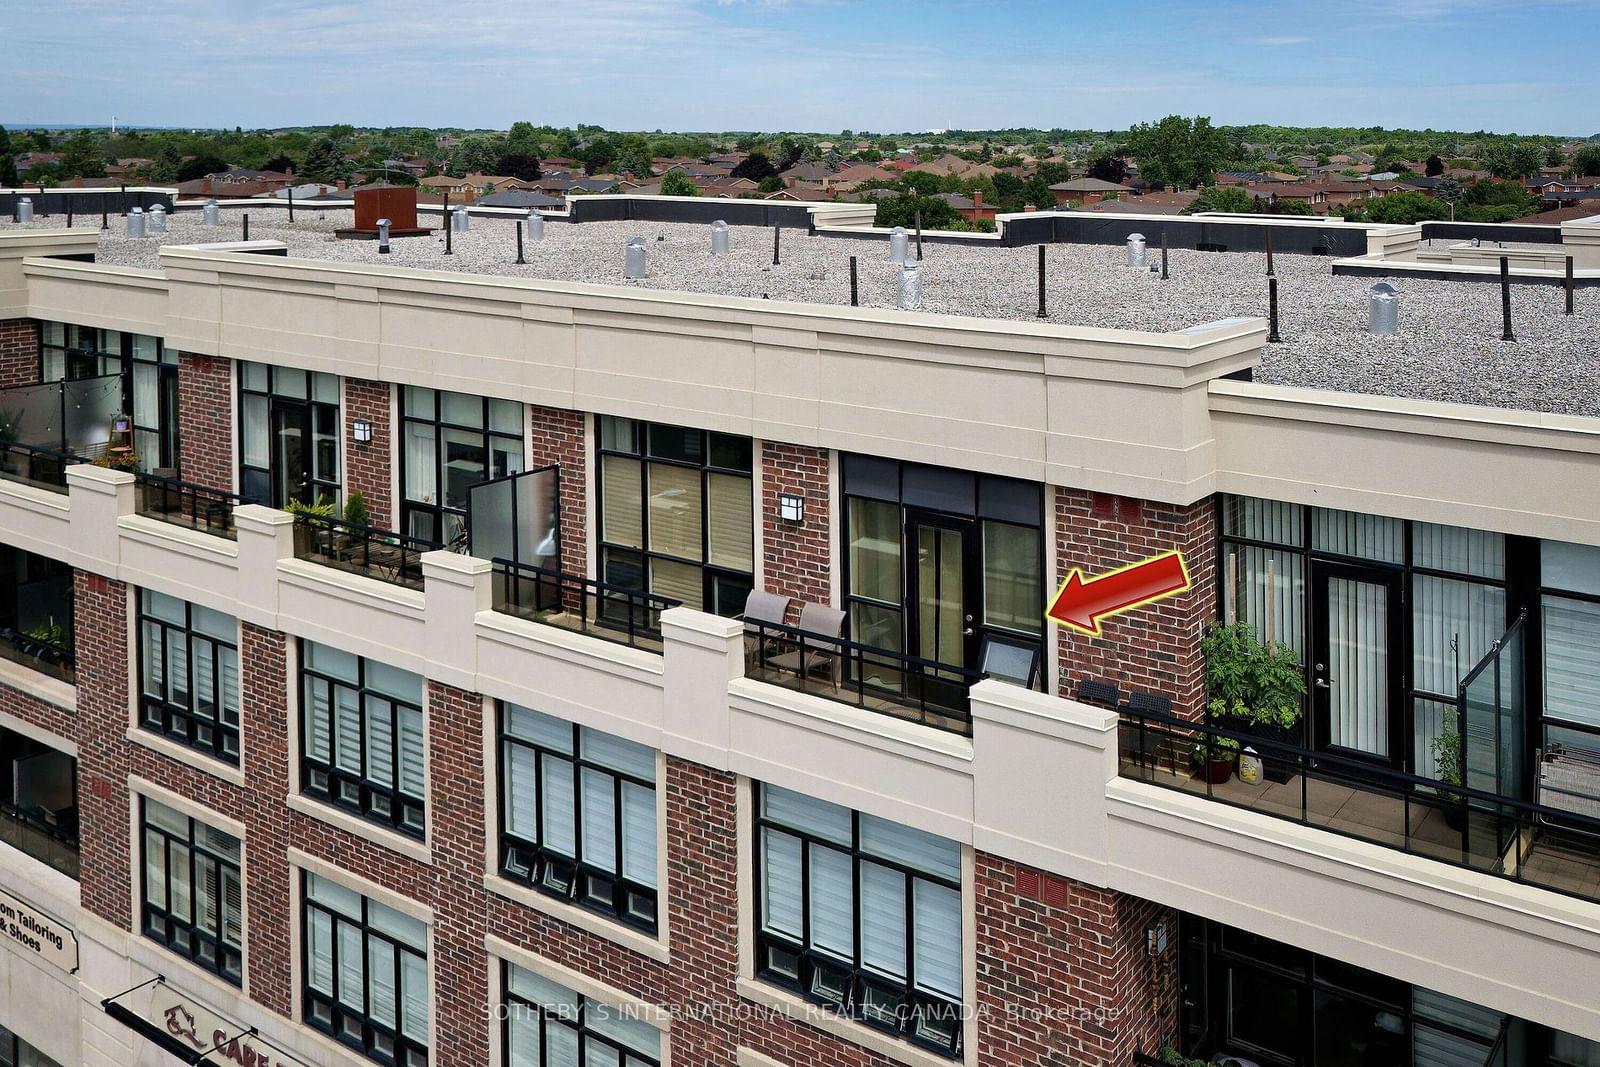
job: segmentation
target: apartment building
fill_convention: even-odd
[[[555,222],[524,268],[508,266],[510,222],[485,214],[466,232],[396,241],[393,254],[331,236],[339,219],[265,225],[251,242],[176,214],[165,237],[0,222],[0,569],[0,921],[0,1063],[344,1065],[869,1065],[1134,1064],[1169,1048],[1263,1064],[1596,1064],[1600,1056],[1600,671],[1600,421],[1508,380],[1495,407],[1420,398],[1403,374],[1358,394],[1291,379],[1329,353],[1276,354],[1254,303],[1171,329],[1075,325],[1071,292],[1050,290],[1051,314],[898,310],[882,243],[785,233],[781,265],[768,229],[736,226],[734,257],[712,260],[703,224]],[[1238,621],[1293,659],[1308,696],[1278,735],[1211,713],[1201,642],[1213,625]],[[1190,588],[1077,632],[1043,616],[1058,585],[1176,549]],[[938,300],[969,300],[1000,251],[931,244],[925,261]],[[1046,249],[1147,300],[1160,280],[1084,248]],[[1296,254],[1291,221],[1278,237],[1278,270],[1334,300],[1346,282]],[[624,281],[621,233],[652,234],[653,281]],[[862,261],[862,306],[809,255]],[[1182,269],[1246,254],[1174,250]],[[1460,342],[1453,352],[1488,368],[1495,347]]]

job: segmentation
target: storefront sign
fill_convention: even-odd
[[[301,1063],[255,1035],[244,1036],[245,1027],[226,1019],[164,983],[153,985],[144,1019],[180,1047],[205,1058],[204,1062],[241,1067],[305,1067]]]
[[[76,972],[79,964],[77,939],[73,931],[55,919],[41,912],[10,894],[0,892],[0,927],[12,945],[68,973]]]

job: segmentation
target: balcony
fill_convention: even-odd
[[[69,684],[75,684],[75,657],[67,637],[53,628],[47,637],[44,633],[26,633],[8,628],[0,628],[0,657],[40,672]]]
[[[750,619],[745,622],[745,677],[966,736],[972,733],[969,699],[970,687],[985,676],[979,672],[788,625]]]
[[[238,505],[258,502],[222,490],[153,474],[140,473],[135,475],[135,512],[139,515],[174,524],[232,540],[236,539],[232,508]]]
[[[422,554],[443,548],[439,543],[394,532],[356,524],[308,510],[296,512],[294,531],[294,553],[296,557],[361,575],[391,584],[421,591],[423,587]]]
[[[13,805],[0,802],[0,843],[17,849],[74,879],[79,877],[80,857],[76,826],[75,809],[67,820],[43,811],[27,811]]]
[[[1519,882],[1600,902],[1600,799],[1567,789],[1542,788],[1543,803],[1532,803],[1280,743],[1242,732],[1124,708],[1119,729],[1119,775],[1211,800]],[[1264,763],[1258,782],[1247,782],[1234,775],[1233,753],[1251,747]],[[1562,756],[1541,760],[1541,778],[1560,777],[1550,769]]]
[[[67,492],[66,470],[68,466],[86,461],[80,457],[64,451],[11,441],[0,443],[0,478],[62,494]]]
[[[680,605],[676,600],[554,570],[498,559],[493,561],[493,611],[577,632],[660,655],[664,648],[659,617],[663,611]]]

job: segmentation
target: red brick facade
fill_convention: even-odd
[[[37,382],[40,376],[40,344],[38,323],[31,319],[0,320],[0,388]]]
[[[1069,1067],[1129,1064],[1136,1049],[1157,1051],[1175,1036],[1177,984],[1175,978],[1177,915],[1147,901],[1060,878],[980,851],[976,856],[979,1067]],[[1151,933],[1164,927],[1164,951],[1151,956]]]
[[[178,372],[179,474],[183,480],[213,488],[231,490],[235,484],[233,453],[234,413],[232,395],[232,360],[180,351]]]
[[[123,929],[131,929],[130,897],[131,881],[127,775],[131,762],[128,740],[130,672],[128,668],[128,588],[124,583],[82,571],[74,572],[74,611],[78,730],[78,800],[80,827],[81,906]]]
[[[1163,552],[1175,550],[1182,552],[1192,586],[1188,592],[1103,620],[1100,637],[1091,637],[1058,625],[1061,696],[1075,696],[1078,682],[1085,677],[1115,682],[1124,691],[1154,692],[1172,698],[1174,714],[1197,718],[1204,708],[1204,670],[1198,644],[1206,626],[1215,619],[1215,511],[1211,497],[1183,507],[1058,487],[1054,493],[1059,578],[1079,566],[1087,577]]]
[[[382,529],[396,529],[391,523],[399,520],[392,506],[391,458],[393,454],[392,413],[392,387],[387,383],[351,378],[344,378],[345,466],[344,488],[347,498],[353,490],[361,493],[367,509],[370,525]],[[356,442],[353,428],[356,420],[368,420],[372,427],[372,440],[366,443]]]
[[[765,441],[761,447],[762,497],[758,504],[758,516],[762,531],[763,586],[767,591],[805,601],[824,604],[831,603],[829,539],[832,531],[829,484],[829,453],[827,449]],[[780,518],[779,495],[796,494],[803,498],[804,518],[798,523]],[[797,607],[791,609],[791,622],[798,621]]]
[[[583,575],[587,573],[587,473],[586,420],[583,413],[545,406],[529,405],[531,437],[530,470],[558,463],[560,467],[560,533],[561,569],[569,573]]]

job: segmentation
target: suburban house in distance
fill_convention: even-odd
[[[699,1067],[1145,1065],[1228,1054],[1263,1067],[1584,1067],[1600,1062],[1600,409],[1587,365],[1600,309],[1600,224],[1573,222],[1520,261],[1505,309],[1486,246],[1527,227],[1382,227],[1325,219],[1036,212],[997,217],[997,233],[932,235],[894,262],[867,205],[583,195],[525,234],[523,208],[477,207],[468,224],[380,242],[349,207],[254,201],[248,241],[238,213],[176,204],[158,232],[86,198],[71,229],[61,214],[15,222],[0,190],[0,575],[0,1014],[0,1063]],[[1102,576],[1176,552],[1181,582],[1113,604]],[[170,190],[138,190],[140,206],[174,207]],[[1555,258],[1575,262],[1572,315]]]

